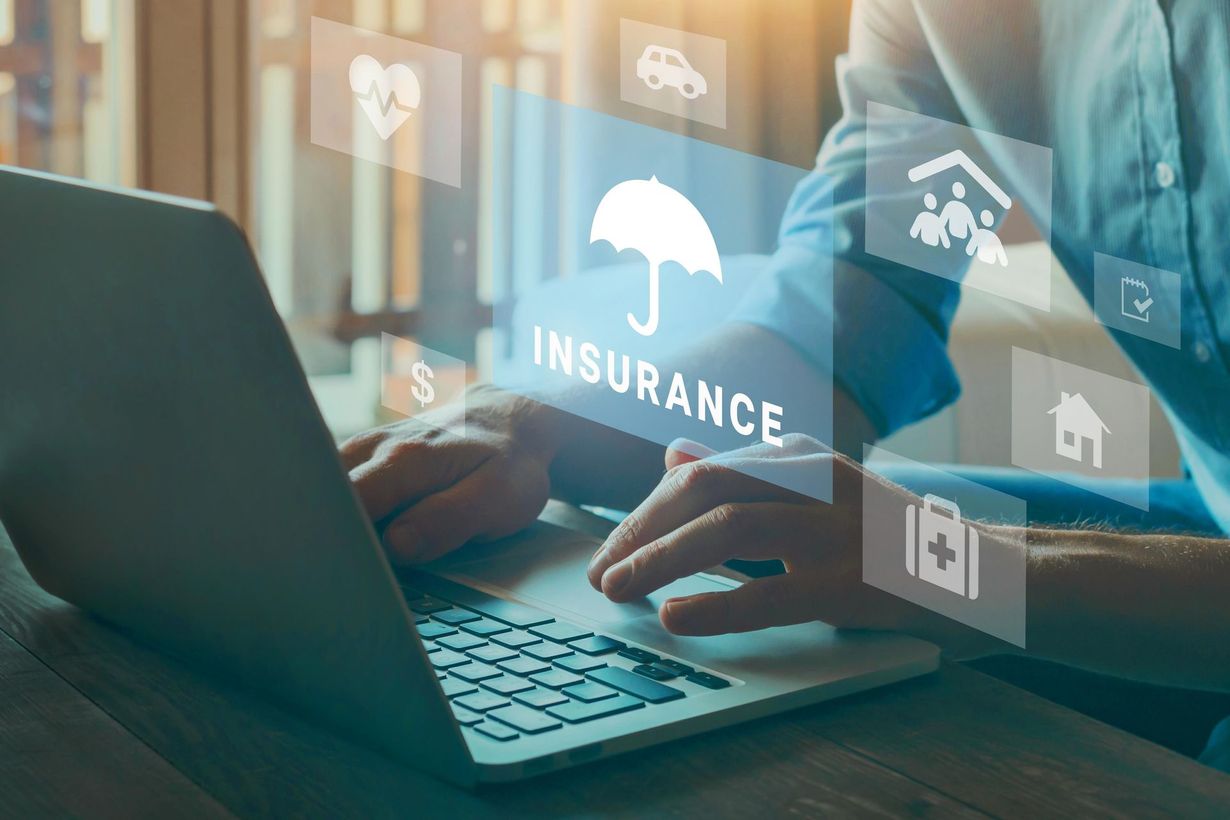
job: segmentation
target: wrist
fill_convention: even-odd
[[[562,449],[577,437],[580,419],[550,404],[536,398],[488,384],[471,386],[467,392],[467,417],[479,422],[480,426],[502,437],[513,447],[549,468]]]
[[[569,444],[577,438],[582,420],[576,416],[546,402],[518,395],[515,400],[516,407],[512,435],[516,443],[550,465]]]

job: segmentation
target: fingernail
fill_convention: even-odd
[[[600,562],[603,558],[606,552],[605,546],[598,549],[591,558],[591,559],[587,568],[587,572],[592,571]]]
[[[672,601],[667,601],[661,605],[659,616],[660,621],[669,631],[674,622],[678,619],[680,608]]]
[[[609,596],[619,595],[628,585],[632,577],[632,567],[628,561],[623,561],[608,569],[602,579],[603,591]]]
[[[717,455],[717,451],[703,444],[687,438],[680,437],[673,440],[668,446],[668,450],[673,450],[687,455],[697,459],[701,459]]]

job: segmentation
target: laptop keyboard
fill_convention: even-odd
[[[456,601],[403,586],[403,590],[439,682],[462,728],[502,742],[561,729],[567,725],[603,719],[732,686],[731,679],[658,654],[524,606],[492,597],[466,587],[457,587]]]

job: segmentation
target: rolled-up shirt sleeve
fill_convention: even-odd
[[[869,135],[865,109],[869,100],[958,122],[962,118],[929,49],[918,21],[907,2],[857,2],[852,20],[850,52],[838,59],[838,83],[845,114],[825,139],[814,170],[796,188],[782,222],[778,249],[734,315],[732,320],[761,326],[783,337],[855,399],[882,436],[954,402],[961,389],[947,352],[948,330],[959,300],[958,283],[881,259],[864,251],[867,147],[872,139],[880,149],[910,151],[910,133],[897,130]]]

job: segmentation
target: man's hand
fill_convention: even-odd
[[[866,474],[859,464],[804,436],[791,435],[781,449],[764,445],[699,459],[695,444],[678,442],[667,451],[667,474],[644,502],[612,533],[592,560],[588,573],[592,585],[615,602],[629,602],[680,578],[732,559],[781,559],[786,574],[753,580],[733,590],[668,599],[661,607],[660,620],[669,631],[685,635],[713,635],[818,620],[840,627],[901,630],[926,637],[962,655],[999,645],[980,633],[862,583],[861,561],[861,501]],[[771,469],[833,469],[834,504],[823,503],[746,475],[750,461],[772,462],[756,465],[761,476]],[[877,509],[920,502],[903,489],[876,477],[866,485],[892,498],[875,499]]]
[[[464,437],[445,431],[461,411],[455,407],[445,407],[424,422],[413,419],[368,431],[342,444],[341,457],[367,511],[382,534],[387,551],[399,562],[416,563],[432,560],[473,539],[488,540],[507,536],[531,524],[546,504],[550,486],[548,471],[557,446],[543,429],[549,408],[484,386],[468,392]]]

